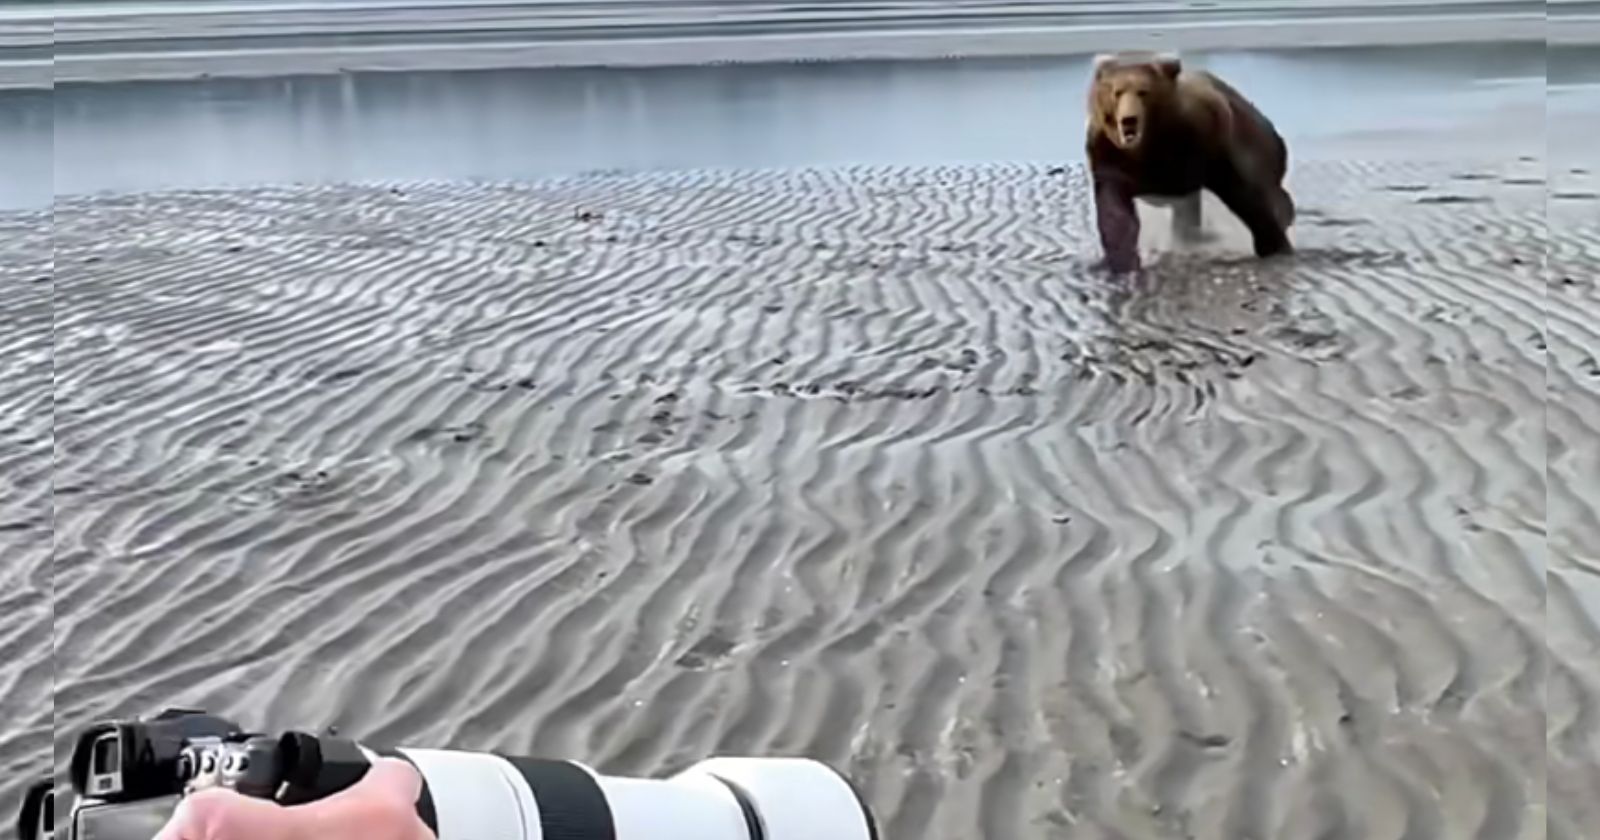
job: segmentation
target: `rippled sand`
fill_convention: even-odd
[[[525,185],[421,184],[66,199],[49,215],[0,216],[0,372],[0,721],[6,799],[91,717],[194,702],[265,727],[328,725],[376,741],[573,756],[618,773],[658,773],[711,753],[808,754],[835,762],[863,784],[890,838],[1565,838],[1598,824],[1600,680],[1600,369],[1596,365],[1600,232],[1594,175],[1530,159],[1519,162],[1298,166],[1298,256],[1262,264],[1245,256],[1235,221],[1201,252],[1163,252],[1144,281],[1118,284],[1087,270],[1095,250],[1080,168],[1009,167],[597,176]]]

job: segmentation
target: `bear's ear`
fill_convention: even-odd
[[[1108,71],[1112,66],[1116,64],[1118,57],[1115,53],[1102,53],[1095,56],[1093,63],[1093,75],[1098,78]]]
[[[1176,55],[1164,54],[1157,56],[1154,63],[1161,73],[1169,79],[1176,80],[1182,71],[1182,65],[1181,58]]]

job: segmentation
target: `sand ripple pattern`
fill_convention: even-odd
[[[52,720],[51,571],[52,361],[51,334],[53,275],[49,214],[0,216],[0,325],[0,451],[0,716],[8,722],[0,728],[0,775],[8,808],[17,783],[36,778],[48,766],[40,764],[50,749]]]
[[[1552,659],[1549,676],[1548,784],[1553,807],[1550,824],[1552,838],[1580,838],[1592,832],[1600,817],[1592,792],[1600,787],[1600,615],[1600,495],[1594,487],[1600,475],[1600,295],[1600,179],[1577,161],[1552,161],[1550,212],[1552,239],[1548,263],[1548,319],[1550,338],[1548,373],[1549,530],[1548,633]],[[1564,812],[1556,803],[1568,803]]]
[[[1597,688],[1596,517],[1595,232],[1591,203],[1554,228],[1542,161],[1489,164],[1308,166],[1295,174],[1302,210],[1296,258],[1263,264],[1226,253],[1167,253],[1139,284],[1096,277],[1083,171],[1032,166],[579,177],[526,185],[419,183],[76,199],[55,208],[56,277],[31,285],[30,247],[5,237],[6,317],[40,325],[52,300],[54,349],[35,338],[5,336],[4,447],[8,595],[25,609],[0,610],[7,678],[6,767],[40,761],[48,613],[42,610],[46,443],[54,443],[55,751],[90,716],[199,703],[270,726],[337,726],[372,740],[577,756],[619,773],[658,773],[711,753],[809,754],[836,762],[862,781],[891,838],[1479,838],[1573,837],[1595,820]],[[49,219],[4,219],[36,239]]]

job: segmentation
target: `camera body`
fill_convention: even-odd
[[[247,731],[233,722],[198,710],[170,709],[150,719],[97,723],[79,735],[71,761],[71,781],[77,797],[67,818],[63,840],[148,840],[160,830],[182,798],[207,788],[224,788],[290,806],[319,800],[356,784],[380,756],[400,758],[415,767],[424,782],[415,808],[419,820],[441,840],[879,840],[875,821],[859,792],[842,774],[819,762],[802,758],[712,758],[663,780],[607,776],[576,762],[431,749],[377,750],[343,738],[292,731],[276,736]],[[51,780],[30,789],[17,822],[20,840],[55,840],[56,804]]]
[[[168,709],[147,720],[97,722],[79,734],[71,760],[69,777],[78,796],[111,803],[132,801],[181,793],[187,779],[180,775],[180,765],[186,753],[204,745],[215,745],[244,736],[243,730],[231,721],[196,710]]]
[[[227,788],[248,796],[274,800],[287,805],[308,802],[349,786],[363,776],[370,757],[353,743],[295,732],[276,737],[247,731],[233,722],[198,710],[170,709],[148,719],[95,723],[78,736],[70,764],[70,780],[77,797],[65,822],[67,840],[148,840],[161,828],[183,797],[211,787]],[[23,840],[55,840],[57,808],[52,780],[37,783],[26,795],[18,822],[18,836]]]

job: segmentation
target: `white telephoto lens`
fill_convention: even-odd
[[[426,782],[420,809],[436,823],[438,840],[879,840],[873,818],[849,780],[825,764],[805,759],[718,758],[698,764],[670,779],[658,780],[601,775],[575,762],[507,757],[491,754],[403,748],[396,752],[417,767]]]

